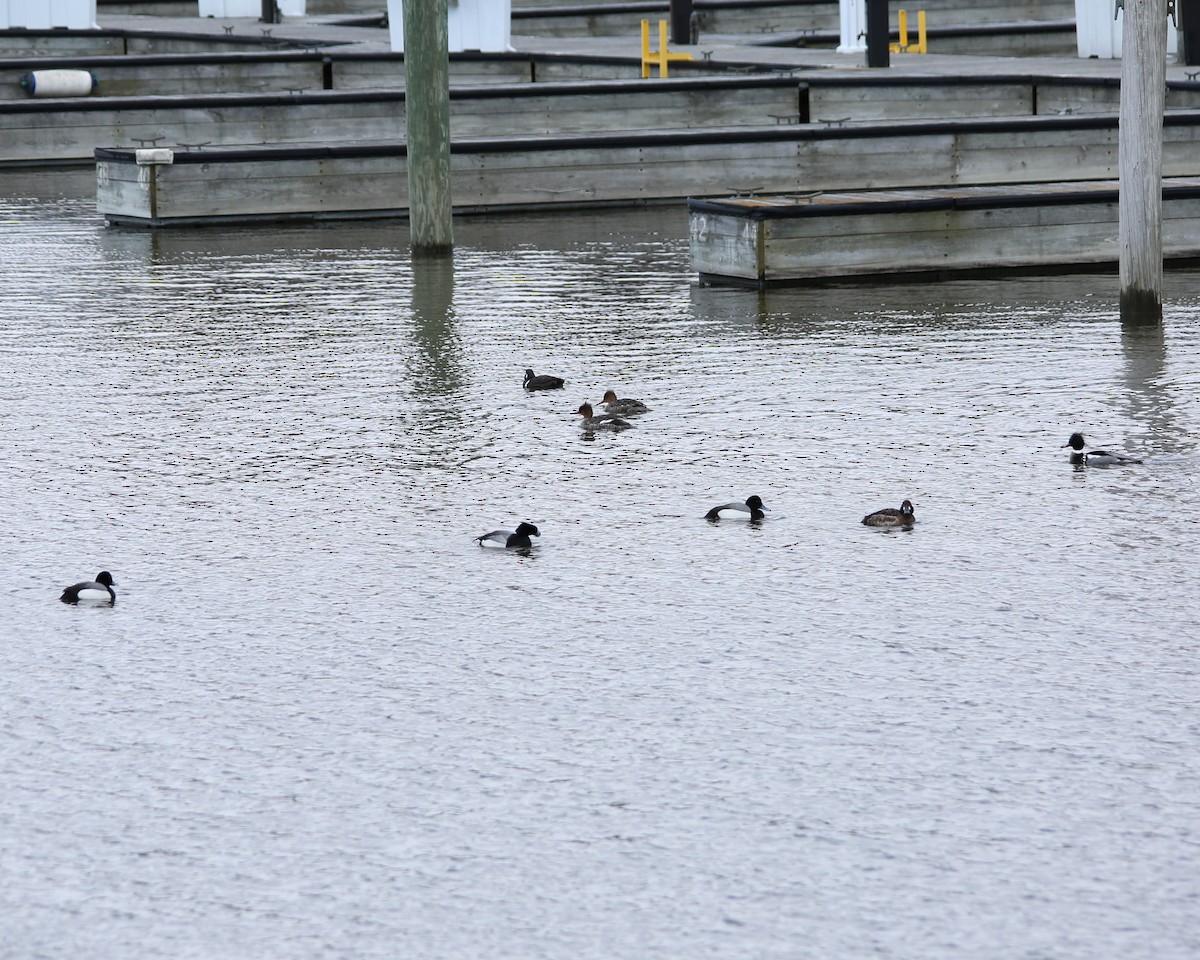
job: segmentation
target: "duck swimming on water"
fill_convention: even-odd
[[[69,604],[90,604],[111,605],[115,604],[114,582],[110,573],[106,571],[99,572],[94,581],[85,581],[69,586],[64,589],[60,598],[61,602]]]
[[[880,527],[910,527],[915,523],[914,508],[912,502],[906,499],[902,503],[899,509],[895,508],[885,508],[874,512],[864,517],[862,523],[869,526]]]
[[[1064,447],[1072,447],[1072,452],[1069,456],[1070,463],[1078,465],[1105,466],[1132,464],[1140,464],[1144,461],[1119,452],[1101,449],[1084,452],[1085,442],[1083,435],[1077,431],[1071,435]]]
[[[619,399],[613,390],[608,390],[604,393],[603,402],[607,413],[621,417],[644,414],[650,410],[642,401],[627,398]]]
[[[589,403],[585,402],[575,411],[582,417],[581,426],[587,431],[602,430],[621,430],[632,427],[634,425],[619,417],[611,414],[594,415],[593,409]]]
[[[705,514],[705,519],[712,521],[719,520],[721,512],[726,510],[744,513],[748,513],[752,521],[759,521],[763,519],[765,512],[769,512],[769,508],[765,507],[759,495],[752,495],[743,502],[732,502],[714,507]]]
[[[485,541],[500,543],[506,548],[515,549],[531,549],[532,545],[530,537],[535,536],[540,537],[540,532],[534,524],[527,522],[521,522],[515,531],[501,530],[496,530],[486,533],[475,538],[482,548]]]
[[[563,387],[565,382],[562,378],[548,375],[535,375],[532,369],[527,369],[524,376],[523,385],[527,391],[535,391],[542,390],[559,389]]]

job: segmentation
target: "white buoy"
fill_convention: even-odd
[[[25,74],[20,82],[30,95],[39,98],[54,98],[88,96],[92,93],[96,85],[96,79],[91,72],[83,70],[53,69],[35,71]]]

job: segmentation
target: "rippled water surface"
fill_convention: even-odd
[[[1163,332],[1121,328],[1111,275],[769,292],[697,288],[691,274],[681,209],[459,221],[452,268],[410,261],[403,224],[370,223],[150,233],[105,227],[93,210],[87,173],[0,178],[0,334],[6,603],[0,648],[0,956],[7,958],[747,958],[1182,958],[1200,955],[1200,767],[1196,702],[1200,273],[1170,272]],[[587,437],[573,411],[609,386],[654,408],[630,432]],[[1071,430],[1144,456],[1141,467],[1073,469],[1061,448]],[[61,586],[110,569],[120,598],[113,610],[60,605]],[[543,530],[531,557],[480,548],[472,537],[528,518]],[[763,524],[700,519],[708,507],[758,493],[772,510]],[[913,531],[872,531],[860,517],[909,497],[918,507]],[[525,394],[524,368],[566,377],[564,392]]]

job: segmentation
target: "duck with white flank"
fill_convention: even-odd
[[[902,503],[899,509],[895,508],[885,508],[872,513],[864,517],[862,521],[864,525],[876,527],[910,527],[915,523],[914,508],[912,502],[906,499]]]
[[[523,385],[525,390],[532,391],[559,389],[563,387],[565,382],[564,379],[548,375],[535,375],[532,369],[527,369],[524,376]]]
[[[482,548],[485,541],[498,543],[509,549],[531,549],[532,545],[530,538],[532,536],[540,537],[540,532],[534,524],[527,522],[521,522],[515,531],[501,530],[495,530],[475,538]]]
[[[610,414],[595,415],[590,403],[584,402],[576,411],[582,418],[581,425],[586,431],[603,430],[622,430],[634,426],[620,417]]]
[[[765,507],[759,495],[752,495],[743,502],[733,502],[714,507],[706,513],[705,519],[712,521],[721,519],[720,515],[722,511],[733,511],[748,514],[751,521],[762,521],[765,512],[769,512],[769,508]]]
[[[619,399],[613,390],[608,390],[604,393],[603,402],[607,413],[621,417],[641,415],[650,410],[642,401],[627,398]]]
[[[116,598],[113,588],[114,582],[110,573],[106,571],[99,572],[94,581],[85,581],[69,586],[64,589],[60,598],[62,603],[72,604],[114,605]]]
[[[1071,435],[1068,441],[1064,446],[1072,448],[1072,452],[1069,457],[1071,463],[1078,465],[1103,466],[1135,464],[1142,464],[1142,460],[1114,451],[1098,449],[1084,452],[1085,440],[1081,433],[1076,432]]]

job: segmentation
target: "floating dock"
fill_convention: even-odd
[[[450,87],[452,137],[544,135],[573,132],[796,124],[807,129],[909,120],[1077,116],[1118,110],[1119,83],[1113,78],[1033,76],[882,76],[872,73],[741,72],[719,71],[649,81],[609,78],[606,65],[589,65],[600,77],[561,79],[584,71],[585,64],[548,58],[506,58],[461,60],[462,78]],[[405,102],[402,59],[289,53],[74,59],[55,62],[58,68],[89,72],[96,80],[92,95],[55,99],[28,98],[20,82],[39,66],[32,60],[0,61],[0,163],[90,163],[96,146],[157,144],[162,146],[250,144],[325,141],[332,144],[405,136]],[[1166,97],[1171,110],[1200,109],[1200,82],[1173,81]]]
[[[513,14],[512,53],[451,55],[451,193],[457,213],[690,202],[697,273],[706,281],[762,285],[894,272],[943,272],[1112,261],[1120,63],[1069,56],[1027,56],[1069,32],[1073,0],[927,0],[931,54],[894,54],[889,69],[866,69],[863,54],[838,54],[827,45],[837,31],[837,0],[696,0],[700,43],[674,48],[693,57],[674,66],[672,79],[641,79],[640,19],[666,15],[666,1],[624,3],[550,3],[522,0]],[[98,211],[111,223],[155,227],[251,221],[408,215],[403,57],[390,51],[382,18],[295,17],[267,27],[254,20],[112,16],[96,31],[9,31],[1,35],[0,73],[0,164],[95,163]],[[1163,156],[1171,221],[1168,256],[1194,256],[1191,178],[1200,178],[1200,82],[1176,63],[1168,66]],[[96,78],[88,95],[50,99],[24,96],[21,77],[42,67],[86,71]],[[1008,44],[1002,49],[976,50],[978,42]]]
[[[315,136],[332,145],[406,138],[406,94],[402,88],[126,97],[81,97],[74,99],[0,100],[0,163],[92,162],[96,147],[111,145],[116,138],[142,146],[231,146],[312,142]],[[455,139],[491,136],[502,130],[509,139],[619,129],[633,131],[691,127],[772,124],[775,116],[796,116],[801,109],[802,88],[795,78],[784,74],[773,75],[675,78],[649,83],[638,80],[462,85],[450,89],[450,132]]]
[[[817,193],[803,196],[689,201],[691,260],[702,284],[762,288],[842,279],[927,274],[939,276],[1114,264],[1118,259],[1118,183],[1107,181],[890,191]],[[1163,251],[1166,259],[1200,258],[1200,176],[1164,180]]]
[[[1065,171],[1078,180],[1114,180],[1117,176],[1117,116],[1110,114],[986,120],[973,119],[850,126],[783,125],[541,136],[465,138],[451,142],[451,194],[457,212],[663,202],[744,193],[781,194],[954,185],[1048,183],[1063,179]],[[405,143],[401,141],[206,147],[181,150],[96,149],[97,208],[110,222],[154,227],[276,218],[401,215],[408,209]],[[1200,110],[1170,113],[1164,131],[1163,170],[1167,176],[1200,176]]]
[[[974,0],[970,4],[957,0],[922,0],[904,6],[925,11],[931,26],[944,30],[948,53],[980,54],[979,42],[956,43],[962,37],[1008,34],[1002,55],[1028,55],[1036,52],[1061,54],[1074,48],[1074,0]],[[693,4],[694,22],[701,38],[712,35],[757,37],[775,43],[837,45],[840,14],[838,0],[697,0]],[[670,3],[663,2],[532,2],[517,0],[512,8],[512,31],[516,35],[561,38],[624,36],[637,31],[640,19],[667,19]],[[1059,34],[1050,49],[1042,38],[1049,33]],[[1018,33],[1035,38],[1033,48]],[[989,54],[997,44],[985,43]]]

